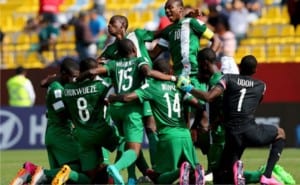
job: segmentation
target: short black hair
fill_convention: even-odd
[[[122,15],[115,15],[113,16],[112,16],[109,22],[112,23],[118,21],[124,26],[125,30],[129,29],[128,28],[128,21],[127,17],[126,17]]]
[[[97,61],[96,60],[96,59],[89,57],[84,59],[80,62],[80,72],[83,72],[97,67],[98,65]]]
[[[217,57],[215,51],[210,48],[205,48],[201,50],[198,53],[197,59],[199,63],[201,61],[206,61],[210,63],[216,63],[217,59]]]
[[[122,58],[127,57],[131,54],[136,50],[136,48],[134,44],[131,40],[125,38],[125,39],[120,40],[117,42],[118,52],[118,53]]]
[[[255,73],[256,72],[257,62],[257,58],[256,60],[255,56],[251,55],[248,55],[244,56],[241,60],[241,62],[239,66],[240,70],[240,74],[243,75],[251,75]]]
[[[17,75],[20,74],[24,73],[26,71],[24,67],[22,66],[18,66],[15,71],[15,72]]]
[[[169,74],[171,69],[171,66],[168,60],[163,59],[159,59],[153,62],[153,69],[161,72],[167,74]]]
[[[72,75],[76,72],[79,71],[79,67],[78,63],[74,59],[70,57],[67,57],[63,59],[61,64],[60,67],[60,72],[63,74],[67,74]]]

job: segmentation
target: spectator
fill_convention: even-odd
[[[26,77],[27,71],[21,66],[16,69],[16,75],[8,79],[7,83],[7,87],[9,96],[9,104],[10,106],[19,107],[30,107],[34,104],[36,96],[31,81],[27,78]]]
[[[88,57],[94,57],[96,56],[97,48],[93,38],[92,33],[89,26],[89,15],[85,12],[80,12],[79,17],[77,21],[75,21],[75,34],[76,46],[76,50],[78,53],[80,61]]]
[[[170,20],[168,18],[165,13],[165,9],[163,7],[158,10],[159,21],[158,30],[162,30],[166,27],[171,24]]]
[[[105,6],[106,0],[94,0],[94,5],[93,9],[96,10],[96,11],[98,14],[103,16],[105,11]]]
[[[234,34],[230,29],[228,21],[226,18],[226,17],[220,15],[220,16],[217,17],[215,28],[215,31],[218,35],[223,44],[219,53],[219,56],[229,56],[233,57],[235,53],[236,49],[236,39]]]
[[[59,7],[63,2],[63,0],[39,0],[39,15],[43,17],[43,19],[45,19],[49,21],[50,23],[54,23],[57,22],[57,15],[59,11]]]
[[[40,30],[38,34],[39,38],[39,49],[38,47],[39,57],[40,57],[42,62],[45,63],[47,63],[48,62],[46,58],[42,56],[42,53],[45,51],[53,51],[55,55],[55,46],[59,33],[59,29],[52,24],[50,23],[48,19],[44,19],[41,21]]]
[[[263,1],[261,0],[243,0],[247,9],[248,9],[249,13],[248,19],[251,23],[252,22],[256,20],[261,16],[261,12],[263,4]]]
[[[105,42],[107,38],[106,31],[107,27],[107,23],[104,17],[103,16],[98,14],[96,10],[92,10],[90,13],[90,21],[89,23],[90,29],[92,33],[93,37],[96,42],[98,49],[102,49],[104,46]]]
[[[290,23],[296,28],[300,23],[300,1],[298,0],[285,0],[287,1],[288,13],[290,17]]]
[[[237,42],[237,44],[239,44],[240,40],[244,38],[248,29],[249,24],[248,17],[249,13],[243,1],[241,0],[233,0],[232,4],[233,8],[230,12],[229,15],[229,23],[231,30],[235,35]]]

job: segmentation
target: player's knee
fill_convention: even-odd
[[[278,128],[278,134],[276,138],[277,139],[286,139],[286,137],[284,129],[280,128]]]

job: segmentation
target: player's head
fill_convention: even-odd
[[[170,64],[168,60],[163,59],[160,59],[156,60],[153,64],[153,69],[161,72],[167,74],[172,74],[172,69]]]
[[[63,59],[62,64],[61,62],[60,69],[61,79],[62,83],[65,83],[72,82],[74,78],[78,77],[79,73],[79,66],[77,62],[73,59],[68,57],[68,58]]]
[[[251,75],[255,73],[256,71],[257,64],[257,60],[256,60],[255,56],[251,55],[247,55],[243,57],[239,66],[241,76],[242,75]]]
[[[114,17],[113,15],[109,21],[108,28],[109,35],[110,33],[113,36],[115,36],[122,33],[125,33],[128,27],[128,20],[125,16],[121,15],[114,15]]]
[[[25,75],[26,73],[26,69],[24,67],[20,66],[18,67],[17,67],[15,71],[16,75],[20,75],[21,74]]]
[[[80,71],[81,73],[88,70],[93,69],[98,67],[98,64],[96,59],[90,57],[88,58],[83,59],[80,63]]]
[[[211,77],[214,72],[216,67],[216,63],[217,59],[216,54],[211,48],[204,48],[198,52],[197,60],[198,62],[198,69],[199,73],[198,78],[202,80],[200,81],[207,81]]]
[[[167,0],[167,2],[165,4],[165,9],[166,15],[171,22],[176,22],[183,18],[184,16],[184,8],[183,1],[181,0]]]
[[[136,48],[134,44],[131,40],[127,39],[121,39],[123,40],[119,40],[117,44],[118,48],[118,53],[122,58],[135,57],[136,57],[137,53]]]

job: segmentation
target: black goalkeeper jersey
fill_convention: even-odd
[[[253,79],[252,77],[233,74],[225,74],[222,78],[217,85],[224,89],[223,102],[223,107],[225,119],[225,126],[230,128],[231,127],[240,127],[245,126],[250,123],[253,123],[255,111],[263,96],[266,88],[265,83],[259,80]]]

